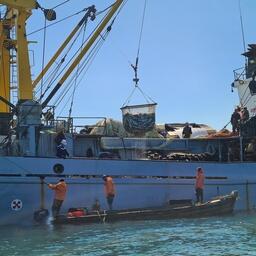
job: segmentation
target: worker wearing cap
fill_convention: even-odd
[[[67,189],[67,185],[64,180],[65,179],[60,179],[58,183],[56,184],[48,184],[48,187],[53,190],[55,191],[55,195],[54,200],[52,206],[52,216],[55,217],[59,214],[60,210],[61,207],[66,195]]]
[[[115,195],[115,185],[113,181],[112,177],[111,177],[107,175],[103,175],[104,184],[105,192],[106,197],[108,205],[110,210],[112,210],[112,206]]]

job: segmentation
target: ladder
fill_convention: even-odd
[[[12,103],[12,104],[16,105],[18,101],[18,87],[17,70],[17,56],[16,51],[15,49],[11,49],[10,54],[10,60],[11,68],[10,73],[11,71],[10,84],[10,99]],[[13,28],[12,31],[12,38],[15,38],[15,28]]]

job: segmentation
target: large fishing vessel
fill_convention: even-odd
[[[85,118],[68,117],[56,118],[54,114],[54,107],[49,104],[71,75],[76,82],[77,77],[91,60],[101,42],[105,40],[124,1],[117,0],[104,11],[105,15],[88,38],[84,39],[83,45],[76,51],[72,59],[66,61],[67,52],[75,44],[72,40],[81,32],[88,22],[93,22],[99,14],[94,5],[84,9],[83,17],[38,76],[32,80],[31,76],[28,43],[26,33],[26,24],[34,9],[42,10],[47,20],[52,21],[56,18],[55,10],[42,8],[36,0],[0,0],[0,4],[6,7],[6,11],[0,20],[0,132],[1,136],[0,153],[0,224],[34,223],[38,220],[48,217],[53,197],[52,191],[47,188],[47,183],[54,183],[64,177],[68,185],[68,194],[63,206],[63,212],[72,207],[89,207],[98,199],[102,208],[107,208],[103,188],[102,174],[112,175],[117,188],[117,194],[113,205],[117,209],[151,207],[162,205],[170,200],[194,198],[195,169],[200,166],[205,170],[206,176],[205,199],[235,190],[239,191],[240,199],[237,203],[237,209],[253,209],[255,202],[256,176],[255,171],[256,165],[253,152],[244,152],[255,134],[253,118],[255,110],[253,86],[256,56],[256,45],[250,45],[250,50],[245,54],[249,61],[247,66],[240,73],[236,71],[233,86],[238,88],[242,106],[248,106],[251,119],[243,125],[241,134],[215,134],[210,127],[198,124],[190,124],[194,135],[203,131],[204,136],[187,139],[180,138],[184,124],[175,124],[155,125],[155,103],[123,107],[123,124],[110,119],[97,117],[95,123]],[[66,139],[69,156],[64,158],[56,156],[56,139],[59,135]],[[35,89],[42,79],[49,83],[39,98],[34,95]],[[11,95],[17,91],[17,102],[13,102]],[[46,76],[54,63],[58,63],[57,67]],[[13,84],[13,77],[17,78],[17,88]],[[133,68],[136,75],[136,64]],[[139,80],[135,76],[135,83]],[[58,70],[62,71],[60,76]]]

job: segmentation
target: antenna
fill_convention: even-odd
[[[245,40],[244,31],[243,19],[242,15],[241,6],[241,0],[238,0],[239,8],[240,17],[240,21],[242,36],[243,44],[244,52],[246,52]],[[245,66],[247,65],[246,60],[246,56],[245,59]]]

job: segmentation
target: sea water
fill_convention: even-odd
[[[236,214],[224,217],[217,217],[193,219],[185,219],[157,221],[130,221],[111,223],[84,225],[66,225],[56,226],[46,225],[30,227],[2,227],[0,233],[0,256],[14,255],[25,256],[33,255],[37,256],[44,255],[84,255],[88,256],[109,255],[124,255],[193,255],[197,256],[202,255],[244,255],[256,255],[256,214]]]

